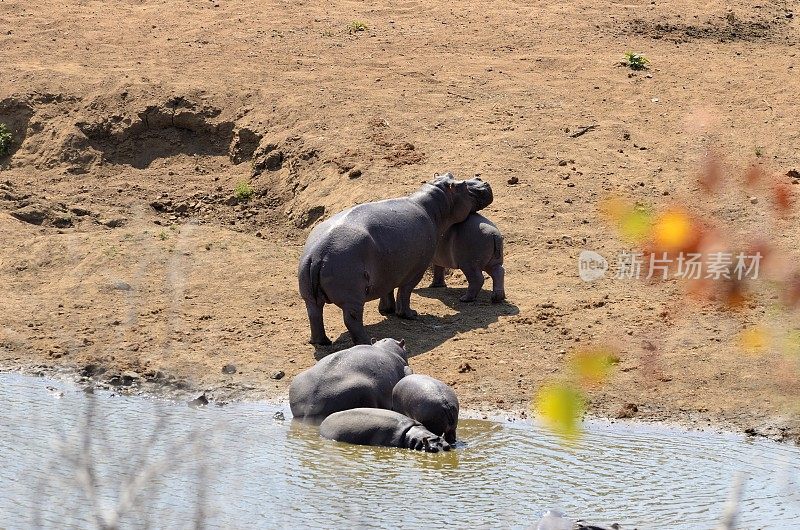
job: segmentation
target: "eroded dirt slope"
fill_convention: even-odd
[[[295,266],[305,235],[316,222],[355,203],[409,193],[436,172],[450,170],[462,178],[478,174],[493,184],[496,199],[486,212],[506,234],[507,305],[458,303],[464,277],[454,272],[448,291],[420,289],[411,300],[422,315],[417,323],[381,318],[373,303],[366,313],[372,335],[405,337],[414,356],[411,366],[454,385],[465,407],[525,410],[539,385],[563,375],[565,357],[585,344],[613,344],[621,361],[609,384],[590,391],[591,411],[614,416],[626,405],[636,404],[638,418],[706,420],[788,438],[799,435],[797,369],[779,350],[747,357],[734,342],[740,329],[768,319],[773,295],[756,296],[746,309],[732,314],[712,303],[688,304],[677,282],[652,284],[610,278],[586,284],[577,277],[576,256],[585,247],[611,258],[628,247],[598,214],[598,204],[612,192],[654,207],[675,202],[729,224],[734,234],[765,234],[790,254],[798,238],[797,214],[775,217],[765,196],[758,201],[734,183],[758,155],[770,174],[792,181],[785,173],[798,167],[799,2],[477,2],[465,7],[433,2],[248,2],[244,1],[0,2],[0,39],[4,74],[0,80],[0,118],[15,136],[11,155],[0,161],[0,365],[5,368],[72,367],[109,378],[132,370],[139,378],[202,389],[221,399],[246,391],[251,396],[283,397],[291,377],[314,362],[304,309],[296,291]],[[709,150],[719,153],[728,182],[718,194],[702,195],[696,180]],[[648,71],[634,72],[618,64],[625,50],[642,52],[652,61]],[[326,323],[338,349],[349,345],[338,310],[330,308]],[[234,189],[243,182],[253,189],[250,201],[237,200]],[[352,21],[364,21],[366,31],[348,31]],[[237,374],[221,373],[226,364],[236,365]]]

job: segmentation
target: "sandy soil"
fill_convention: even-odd
[[[744,308],[733,313],[713,302],[689,302],[678,281],[579,280],[576,262],[581,249],[596,250],[610,259],[628,246],[597,211],[611,192],[656,208],[676,202],[725,224],[735,239],[757,233],[791,254],[798,238],[797,214],[774,215],[767,196],[750,200],[753,193],[733,184],[758,156],[768,173],[791,183],[787,172],[798,167],[799,1],[472,2],[468,8],[442,2],[190,1],[4,1],[0,2],[0,43],[4,65],[0,85],[0,119],[15,135],[11,155],[0,161],[0,368],[26,370],[75,369],[117,384],[140,380],[206,391],[210,397],[285,397],[290,379],[320,355],[350,345],[337,308],[328,309],[326,323],[335,346],[319,353],[307,343],[307,322],[294,271],[305,236],[316,222],[354,203],[407,194],[435,173],[450,170],[462,178],[478,174],[494,186],[495,202],[484,212],[506,233],[507,304],[491,305],[486,290],[476,305],[457,302],[466,282],[456,271],[447,290],[418,289],[411,300],[422,317],[413,322],[382,318],[373,302],[366,311],[370,334],[407,339],[414,369],[453,384],[465,408],[525,412],[539,386],[562,377],[570,353],[588,344],[612,344],[621,359],[608,383],[588,391],[592,414],[713,424],[786,439],[800,438],[798,364],[777,347],[758,355],[744,355],[735,342],[741,327],[766,322],[794,329],[797,318],[791,311],[773,319],[774,291],[757,292]],[[727,182],[717,194],[702,194],[696,180],[710,149],[719,154]],[[638,73],[619,65],[624,51],[644,52],[652,64]],[[233,190],[244,181],[256,192],[249,202],[237,201]],[[353,32],[352,21],[363,21],[367,29]]]

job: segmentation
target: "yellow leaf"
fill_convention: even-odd
[[[765,352],[769,344],[769,338],[767,330],[762,326],[755,326],[744,330],[739,334],[738,341],[741,348],[748,353],[755,354],[760,354]]]
[[[614,365],[618,362],[618,358],[611,350],[604,348],[593,349],[578,351],[572,358],[570,362],[570,366],[572,370],[583,384],[595,385],[604,382],[609,375]]]
[[[575,440],[581,433],[581,421],[584,410],[584,400],[582,394],[577,390],[568,386],[556,385],[550,385],[541,388],[537,394],[535,405],[535,411],[548,427],[558,435],[568,440]]]
[[[800,330],[795,329],[788,332],[784,341],[784,345],[783,350],[784,354],[788,357],[800,359]]]
[[[650,232],[652,221],[650,213],[641,207],[637,207],[630,210],[622,215],[618,225],[621,235],[629,241],[633,243],[639,243],[645,240],[648,236]]]
[[[677,250],[683,248],[691,239],[693,231],[692,223],[688,215],[684,212],[677,210],[672,210],[662,214],[657,218],[653,228],[653,238],[655,243],[659,249],[670,250]]]

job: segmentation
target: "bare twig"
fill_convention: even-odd
[[[720,524],[717,526],[717,530],[734,530],[736,527],[736,519],[738,515],[739,507],[743,490],[743,485],[744,479],[743,474],[740,472],[734,476],[733,484],[730,496],[727,502],[721,518]]]
[[[590,125],[578,128],[578,130],[570,135],[571,138],[576,138],[581,136],[592,130],[596,129],[598,126],[597,124],[592,124]]]

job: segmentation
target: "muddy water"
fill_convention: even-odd
[[[602,422],[590,422],[584,439],[569,449],[535,425],[467,420],[458,429],[464,445],[454,452],[432,456],[403,450],[349,446],[322,440],[314,428],[292,423],[285,408],[259,403],[193,408],[155,400],[98,393],[88,396],[71,384],[0,373],[0,527],[93,527],[98,512],[109,521],[117,506],[121,506],[121,527],[185,528],[202,519],[208,527],[251,528],[507,528],[530,528],[546,508],[557,508],[573,517],[606,524],[619,521],[625,528],[712,528],[719,519],[736,474],[744,479],[739,528],[785,528],[800,525],[800,451],[796,447],[734,436],[646,426],[623,426]],[[139,476],[145,486],[128,487],[131,478]],[[287,422],[272,418],[277,411],[286,413]]]

